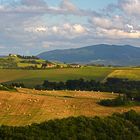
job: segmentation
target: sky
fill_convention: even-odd
[[[60,49],[77,48],[91,45],[100,44],[106,44],[125,45],[127,44],[135,46],[140,47],[140,0],[0,0],[0,55],[6,55],[10,53],[16,54],[27,55],[36,55],[42,52],[56,49]]]

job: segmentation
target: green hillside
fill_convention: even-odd
[[[85,67],[83,68],[71,68],[55,69],[37,70],[14,70],[4,69],[0,69],[0,82],[21,82],[25,84],[25,86],[30,87],[32,87],[38,84],[41,84],[44,80],[55,81],[65,81],[71,79],[76,79],[83,78],[89,80],[91,80],[92,79],[101,81],[105,79],[107,75],[111,73],[114,69],[113,68],[105,67]]]
[[[37,58],[37,57],[32,56],[28,56],[12,55],[11,54],[8,56],[0,58],[0,68],[2,69],[6,68],[4,69],[34,69],[41,68],[42,64],[46,63],[47,64],[54,64],[50,62],[42,59]]]

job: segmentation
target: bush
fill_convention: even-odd
[[[131,103],[129,100],[123,97],[120,96],[115,99],[108,99],[102,100],[98,103],[101,105],[106,106],[119,106],[130,105]]]
[[[16,89],[12,86],[4,84],[0,84],[0,90],[11,91],[16,91]]]

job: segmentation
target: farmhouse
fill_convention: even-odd
[[[70,67],[75,68],[81,68],[81,65],[77,64],[70,64]]]
[[[55,67],[55,64],[48,63],[47,66],[48,68],[52,68]]]
[[[57,65],[49,63],[45,63],[43,64],[42,64],[41,68],[53,68]]]

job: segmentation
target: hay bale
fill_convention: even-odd
[[[28,114],[28,116],[31,116],[31,114]]]
[[[29,102],[33,101],[31,100],[33,99],[28,99]]]
[[[32,101],[36,103],[38,101],[35,99]]]
[[[75,105],[72,105],[72,108],[75,108]]]
[[[9,109],[10,108],[6,108],[7,112]]]
[[[8,105],[9,109],[11,106],[12,105]]]

